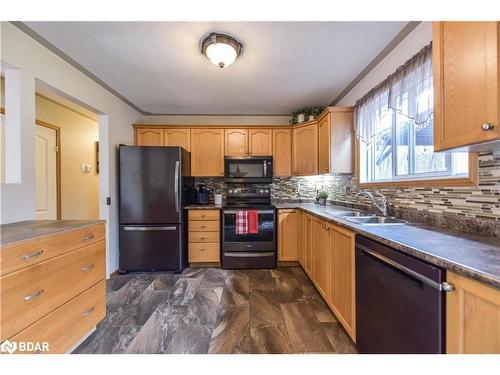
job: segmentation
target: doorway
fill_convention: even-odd
[[[36,120],[35,150],[36,174],[36,220],[55,220],[61,218],[60,207],[60,131],[58,127]]]

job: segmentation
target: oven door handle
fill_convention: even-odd
[[[222,256],[229,257],[247,258],[254,257],[266,257],[273,256],[276,254],[273,252],[224,252]]]
[[[258,210],[256,211],[260,214],[274,214],[274,211],[272,210]],[[236,214],[236,210],[224,210],[223,214]],[[245,210],[247,210],[246,208]]]

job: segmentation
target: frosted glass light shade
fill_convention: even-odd
[[[201,51],[212,63],[222,68],[226,67],[232,64],[241,53],[242,45],[237,40],[230,36],[224,34],[212,33],[203,39]]]

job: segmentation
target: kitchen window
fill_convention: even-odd
[[[432,51],[430,44],[407,62],[392,75],[356,103],[356,133],[358,140],[358,177],[360,186],[390,186],[398,185],[405,186],[418,185],[439,186],[470,185],[474,184],[475,174],[471,168],[475,163],[475,156],[466,152],[434,152],[433,123]]]

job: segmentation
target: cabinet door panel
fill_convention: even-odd
[[[293,175],[313,175],[318,173],[318,131],[317,122],[306,126],[293,129],[292,141],[293,165]]]
[[[313,256],[312,274],[312,278],[320,294],[326,299],[328,295],[330,268],[330,225],[321,220],[313,219],[312,258]]]
[[[248,129],[225,129],[225,155],[230,156],[240,156],[248,154]]]
[[[191,129],[191,172],[192,176],[223,176],[224,162],[224,133],[223,129]]]
[[[273,129],[273,158],[274,176],[290,176],[292,173],[292,129]]]
[[[278,227],[279,235],[278,258],[279,261],[297,261],[298,232],[298,215],[296,210],[280,210],[278,217],[279,221]]]
[[[304,218],[304,269],[307,275],[312,278],[313,261],[312,256],[312,250],[313,242],[312,244],[313,232],[313,220],[311,215],[305,213]]]
[[[304,236],[305,224],[305,217],[302,211],[298,209],[297,214],[297,250],[297,259],[302,267],[305,267],[305,240]]]
[[[499,138],[500,134],[499,113],[499,79],[498,72],[499,22],[433,22],[433,44],[434,94],[435,98],[434,119],[435,145],[436,150],[441,150],[478,143]],[[494,123],[494,129],[487,131],[481,130],[484,123]]]
[[[178,146],[182,147],[188,151],[190,151],[191,147],[190,129],[165,129],[163,136],[163,145],[168,146]]]
[[[250,155],[255,156],[268,156],[272,155],[272,133],[271,129],[250,129],[248,133],[248,151]]]
[[[136,145],[141,146],[163,146],[163,129],[136,129]]]
[[[330,143],[331,135],[330,116],[331,115],[327,114],[319,121],[318,126],[318,173],[321,174],[330,173]]]

